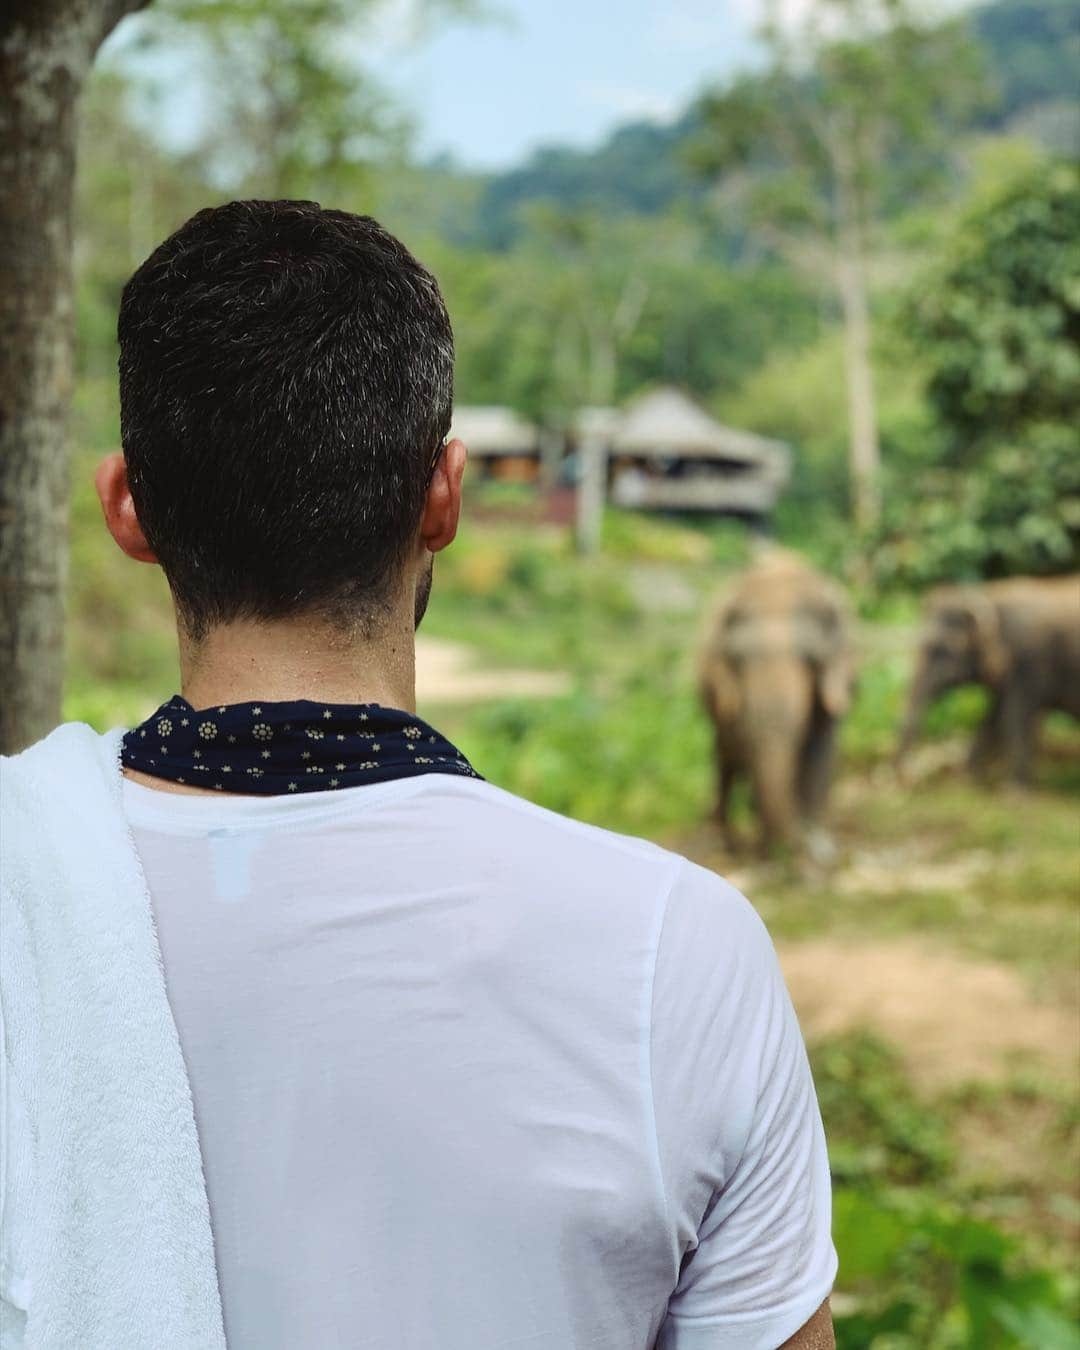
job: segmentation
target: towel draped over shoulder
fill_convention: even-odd
[[[71,722],[20,755],[0,760],[0,1039],[2,1043],[0,1114],[0,1344],[10,1350],[223,1350],[225,1345],[208,1204],[188,1078],[169,1002],[149,897],[122,806],[119,730],[101,736],[84,724]]]

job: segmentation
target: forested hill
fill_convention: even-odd
[[[553,147],[538,149],[522,167],[488,177],[481,186],[472,227],[454,232],[488,248],[506,248],[518,233],[521,209],[539,201],[570,209],[592,208],[607,212],[653,214],[704,191],[686,166],[683,150],[699,128],[693,104],[678,120],[667,124],[635,122],[620,127],[595,151]],[[1080,17],[1074,0],[997,0],[972,11],[972,25],[984,48],[992,96],[977,125],[1003,130],[1018,123],[1051,139],[1063,140],[1070,117],[1059,114],[1070,105],[1074,122],[1076,92],[1080,87]]]

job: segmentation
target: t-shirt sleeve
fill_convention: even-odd
[[[774,1350],[799,1329],[829,1295],[837,1267],[832,1242],[830,1180],[824,1135],[804,1043],[771,940],[759,917],[741,894],[710,871],[686,863],[672,889],[662,929],[654,978],[651,1047],[654,1109],[669,1218],[674,1230],[679,1272],[657,1346],[664,1350]]]

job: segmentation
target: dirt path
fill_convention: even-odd
[[[1048,1071],[1071,1081],[1080,1062],[1080,1021],[1074,1011],[1035,1002],[1018,973],[999,963],[972,960],[912,937],[866,941],[821,938],[778,944],[781,961],[806,1037],[811,1040],[861,1026],[885,1036],[901,1053],[915,1082],[931,1091],[977,1079],[999,1079],[1018,1069],[1036,1075]]]
[[[570,684],[565,673],[531,670],[496,670],[484,668],[468,645],[443,639],[417,636],[417,697],[419,705],[470,702],[495,697],[548,697],[565,692]]]

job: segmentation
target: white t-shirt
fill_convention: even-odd
[[[776,1350],[825,1300],[835,1274],[826,1147],[802,1040],[767,931],[742,895],[715,875],[655,846],[566,820],[480,781],[434,775],[299,797],[182,796],[124,782],[124,800],[153,901],[169,996],[189,1074],[206,1178],[227,1338],[232,1350],[510,1350]]]

